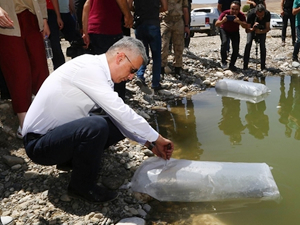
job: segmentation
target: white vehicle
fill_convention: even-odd
[[[270,29],[282,29],[283,27],[283,21],[280,15],[279,14],[270,12],[271,16],[270,23]]]
[[[190,32],[190,36],[193,37],[195,32],[203,33],[207,33],[209,36],[218,34],[219,32],[219,28],[215,26],[215,22],[218,20],[219,16],[219,12],[217,8],[211,7],[206,7],[204,8],[196,8],[191,11],[191,21]]]

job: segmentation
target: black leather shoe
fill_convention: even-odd
[[[60,164],[58,164],[56,165],[56,169],[59,170],[68,172],[72,170],[72,161],[70,161]]]
[[[147,94],[152,94],[152,92],[147,85],[143,80],[137,77],[136,79],[136,83],[135,81],[136,85],[138,85],[140,87],[141,91]]]
[[[69,186],[68,189],[68,196],[72,198],[84,200],[94,204],[100,204],[106,202],[112,201],[118,197],[118,193],[114,191],[112,191],[104,187],[101,187],[97,185],[91,190],[84,193],[75,190]]]

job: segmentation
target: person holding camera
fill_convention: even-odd
[[[238,69],[234,66],[238,56],[240,39],[239,28],[240,24],[243,28],[247,28],[246,18],[244,14],[240,11],[240,7],[241,5],[239,1],[233,1],[230,6],[230,9],[222,12],[219,17],[215,24],[218,27],[220,27],[221,49],[221,65],[223,69],[227,69],[227,44],[229,39],[231,40],[233,52],[232,53],[230,62],[229,67],[230,70],[235,71]]]
[[[265,44],[266,40],[266,33],[270,31],[270,13],[265,7],[263,4],[258,4],[255,9],[250,10],[248,14],[247,19],[248,28],[246,29],[247,35],[247,42],[245,47],[244,56],[244,64],[243,69],[246,70],[248,69],[248,65],[249,61],[251,47],[254,38],[257,45],[259,43],[260,47],[261,69],[261,71],[265,69],[266,68],[265,64],[266,58],[266,48]]]

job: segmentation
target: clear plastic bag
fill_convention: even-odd
[[[215,87],[217,92],[222,92],[224,96],[225,94],[226,96],[226,92],[233,93],[237,93],[246,96],[260,96],[271,92],[271,90],[265,85],[260,83],[256,83],[239,80],[223,79],[217,82]]]
[[[280,194],[268,165],[264,163],[241,163],[219,162],[209,162],[171,159],[167,161],[157,157],[152,157],[143,162],[135,173],[132,179],[132,190],[136,192],[145,193],[160,201],[196,202],[218,201],[227,200],[251,199],[270,200],[279,200]]]

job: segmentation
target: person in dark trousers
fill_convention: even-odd
[[[220,14],[224,11],[227,10],[231,9],[230,8],[230,6],[233,1],[234,0],[218,0],[218,2],[217,7]],[[227,53],[231,52],[230,51],[230,39],[228,39],[227,42]],[[239,2],[240,2],[241,5],[241,2],[239,1],[241,0],[236,0]],[[238,52],[238,57],[240,56]]]
[[[60,13],[58,0],[46,0],[47,6],[48,19],[48,23],[50,30],[51,33],[49,37],[51,44],[53,55],[52,61],[54,70],[58,68],[60,66],[65,63],[65,57],[62,51],[60,41],[60,30],[63,29],[64,24],[63,23]]]
[[[270,13],[265,7],[263,4],[258,4],[255,9],[250,10],[247,16],[247,20],[248,28],[246,29],[247,35],[247,42],[245,47],[244,56],[244,63],[243,68],[244,70],[248,69],[249,58],[250,56],[250,52],[253,40],[255,40],[256,44],[260,43],[259,44],[260,48],[260,52],[261,70],[264,70],[266,67],[265,63],[266,59],[266,44],[265,46],[266,38],[266,33],[270,31]]]
[[[235,63],[237,59],[238,56],[240,39],[239,28],[240,24],[243,28],[247,28],[246,18],[244,14],[240,11],[240,2],[234,0],[231,4],[230,9],[228,10],[223,11],[220,15],[215,25],[220,28],[221,48],[221,52],[222,68],[225,69],[227,68],[227,44],[229,39],[230,39],[232,43],[232,47],[233,51],[231,57],[230,63],[229,65],[229,69],[233,71],[236,71]]]
[[[123,101],[114,90],[114,83],[119,83],[125,80],[132,80],[138,68],[148,60],[143,43],[137,39],[130,37],[124,37],[109,48],[105,54],[97,55],[85,54],[72,59],[53,72],[45,81],[35,98],[25,118],[24,125],[22,132],[24,136],[23,140],[27,155],[35,163],[47,166],[61,164],[69,162],[72,170],[71,178],[68,187],[68,195],[73,198],[79,198],[95,204],[103,202],[111,201],[117,197],[118,193],[96,184],[104,150],[126,137],[146,146],[156,155],[166,160],[171,158],[174,148],[174,144],[154,130],[144,118],[140,116]],[[106,111],[107,115],[97,115],[89,113],[96,107],[100,107]]]
[[[300,12],[300,0],[294,0],[292,13],[295,15],[295,26],[297,37],[296,44],[295,42],[293,53],[293,61],[299,62],[298,61],[298,56],[300,45]]]
[[[296,40],[295,27],[295,17],[292,13],[293,5],[294,0],[281,0],[281,15],[283,20],[282,35],[282,46],[285,46],[286,32],[286,31],[288,24],[288,20],[290,20],[290,24],[292,39],[292,45],[294,45]]]
[[[148,58],[149,58],[149,47],[150,49],[153,62],[152,69],[152,83],[151,87],[155,90],[159,90],[163,88],[160,84],[161,60],[161,39],[160,24],[159,13],[167,10],[167,0],[155,0],[151,1],[147,0],[129,0],[129,5],[132,11],[135,10],[135,16],[140,18],[138,24],[135,28],[135,34],[136,38],[142,41],[145,47]],[[152,92],[147,92],[144,74],[146,69],[146,65],[142,65],[137,72],[137,85],[140,86],[141,90],[148,94],[152,94]]]

